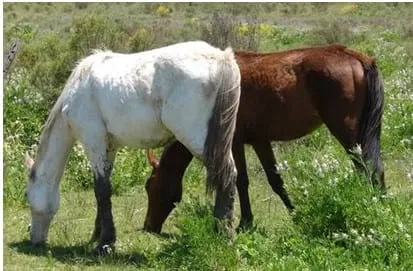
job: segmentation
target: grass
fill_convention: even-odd
[[[164,4],[96,3],[4,3],[4,51],[15,37],[23,40],[24,47],[18,56],[4,87],[4,220],[4,270],[13,270],[186,270],[413,270],[413,91],[413,43],[412,26],[413,5],[409,3],[311,3],[227,4],[173,3]],[[117,231],[116,254],[104,258],[91,256],[93,245],[88,243],[92,230],[96,207],[92,186],[92,176],[82,148],[77,145],[72,152],[62,184],[61,207],[51,226],[47,248],[33,248],[28,241],[29,210],[24,195],[26,172],[23,162],[24,151],[35,151],[42,125],[75,61],[89,50],[89,46],[106,47],[122,51],[137,51],[185,40],[199,38],[213,12],[223,10],[235,22],[237,41],[250,42],[241,35],[249,36],[251,13],[259,20],[259,41],[256,50],[263,51],[281,50],[333,42],[342,42],[355,49],[377,58],[385,88],[385,112],[383,118],[382,151],[389,194],[382,197],[354,172],[350,159],[325,127],[295,142],[274,143],[273,147],[280,171],[297,209],[294,215],[290,215],[267,183],[263,170],[251,148],[247,147],[247,154],[251,201],[256,227],[250,231],[238,233],[232,243],[215,232],[211,209],[213,200],[205,195],[205,172],[199,161],[193,162],[185,175],[183,201],[167,220],[161,235],[154,235],[142,231],[147,201],[144,184],[151,170],[143,151],[124,149],[119,152],[112,179],[114,188],[113,211]],[[236,224],[239,218],[239,205],[237,200],[235,210]]]

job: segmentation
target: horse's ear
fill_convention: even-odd
[[[148,150],[147,151],[147,157],[149,162],[152,166],[153,168],[157,168],[159,166],[159,162],[152,151]]]
[[[32,168],[34,164],[34,160],[32,159],[28,153],[27,151],[25,154],[25,160],[26,166],[28,170],[32,170],[30,169]]]

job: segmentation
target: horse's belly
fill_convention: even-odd
[[[126,106],[115,114],[111,114],[106,117],[106,129],[116,143],[120,145],[135,148],[154,148],[162,146],[174,138],[171,132],[162,124],[159,113],[150,106],[142,104],[138,104],[134,106]]]

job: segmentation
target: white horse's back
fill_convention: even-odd
[[[72,86],[68,85],[63,103],[66,115],[70,121],[75,123],[74,127],[83,126],[105,125],[108,133],[116,144],[139,148],[152,148],[161,146],[178,136],[197,156],[201,156],[207,131],[207,123],[216,99],[217,84],[222,81],[219,68],[220,63],[224,60],[225,53],[203,42],[187,42],[140,53],[127,55],[109,52],[98,52],[84,59],[77,67],[78,78],[72,78]],[[101,117],[101,122],[93,124],[99,113]]]

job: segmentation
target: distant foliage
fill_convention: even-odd
[[[173,11],[172,8],[171,8],[164,4],[159,4],[161,5],[158,5],[156,9],[155,14],[161,17],[166,17],[170,15]]]
[[[77,53],[79,57],[90,54],[92,49],[110,49],[116,51],[126,51],[126,43],[127,37],[122,28],[122,24],[107,17],[92,16],[76,20],[72,24],[69,44],[71,50]]]
[[[355,35],[353,27],[351,22],[340,20],[327,20],[319,22],[318,26],[312,33],[313,38],[312,39],[312,44],[319,45],[335,43],[339,43],[348,45],[352,43]]]
[[[139,52],[147,50],[151,48],[153,44],[155,37],[155,35],[153,29],[148,27],[142,27],[138,28],[133,36],[129,38],[128,44],[131,52]]]
[[[231,45],[233,48],[254,51],[258,50],[260,43],[260,26],[256,17],[250,17],[246,23],[244,23],[227,14],[214,13],[210,19],[206,23],[201,26],[201,39],[206,41],[215,46],[220,48],[224,48]]]

